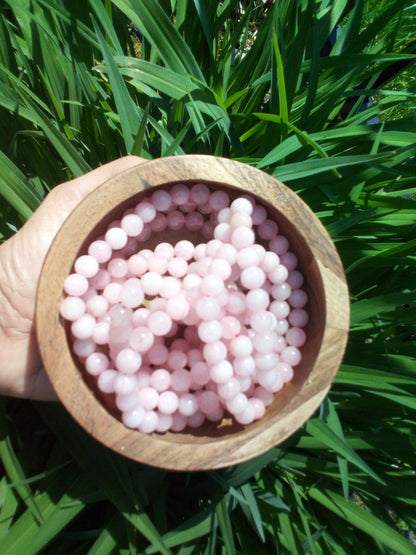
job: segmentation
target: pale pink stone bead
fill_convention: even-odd
[[[201,322],[198,326],[198,334],[201,340],[205,343],[209,343],[217,341],[221,338],[222,332],[222,328],[221,323],[217,320],[210,320]]]
[[[256,374],[256,379],[258,384],[262,386],[266,389],[272,391],[272,388],[276,381],[278,377],[278,373],[275,367],[267,370],[258,370]]]
[[[95,328],[96,324],[96,319],[92,315],[85,313],[78,319],[72,322],[71,326],[71,330],[72,334],[75,338],[84,340],[91,338]]]
[[[241,323],[238,319],[233,316],[224,316],[220,321],[222,328],[222,337],[225,339],[232,339],[239,336],[241,332]]]
[[[158,420],[157,425],[155,429],[156,432],[160,433],[164,433],[168,431],[171,427],[172,425],[172,415],[163,414],[159,412],[158,415]]]
[[[191,375],[189,371],[182,368],[174,370],[171,376],[171,386],[172,390],[178,393],[184,393],[189,391],[191,386],[192,380]]]
[[[252,354],[253,348],[253,344],[250,338],[244,335],[239,335],[241,336],[235,338],[230,341],[229,345],[229,349],[231,353],[234,357],[244,357]]]
[[[218,212],[217,217],[217,221],[219,224],[222,223],[229,223],[231,216],[231,210],[229,207],[225,207]]]
[[[245,394],[240,392],[233,398],[227,401],[226,406],[226,407],[228,411],[229,412],[235,416],[236,415],[241,412],[245,410],[245,409],[248,405],[248,400]]]
[[[180,294],[168,299],[165,308],[167,313],[171,318],[173,320],[182,321],[188,314],[190,309],[189,304],[187,300],[184,295]]]
[[[200,428],[203,424],[205,420],[205,415],[201,411],[197,411],[197,412],[187,418],[187,423],[190,428]]]
[[[248,403],[245,409],[242,411],[235,414],[235,418],[239,423],[243,425],[247,425],[251,423],[255,420],[255,409],[253,405],[249,403]]]
[[[279,362],[276,367],[276,368],[281,376],[284,383],[286,383],[292,380],[294,375],[293,367],[289,364],[285,362]]]
[[[258,225],[256,226],[263,224],[267,218],[267,212],[265,208],[262,205],[256,204],[253,209],[252,216],[253,225]]]
[[[216,341],[211,343],[206,344],[203,349],[203,354],[205,359],[208,364],[215,364],[220,362],[226,358],[227,354],[227,350],[226,345],[220,341]]]
[[[154,252],[150,249],[141,249],[138,253],[146,259],[146,261],[154,255]]]
[[[301,288],[304,282],[304,277],[302,273],[300,271],[296,270],[292,270],[289,274],[288,278],[287,279],[287,283],[291,286],[292,290],[293,290]]]
[[[273,400],[273,393],[260,386],[259,386],[255,388],[254,397],[259,399],[264,403],[265,407],[266,407],[272,404]]]
[[[286,341],[289,346],[300,347],[304,345],[306,341],[306,335],[303,329],[299,327],[291,327],[287,332],[285,337]]]
[[[146,326],[147,320],[150,313],[149,309],[148,309],[144,307],[140,307],[133,312],[132,321],[133,325],[138,327],[145,326]]]
[[[139,390],[138,394],[139,404],[147,411],[152,410],[157,407],[159,400],[159,394],[153,387],[147,386]]]
[[[200,288],[199,287],[202,281],[202,278],[198,275],[194,273],[187,273],[189,274],[185,276],[182,281],[182,287],[184,291],[189,291],[196,288]]]
[[[243,292],[237,291],[231,291],[226,305],[226,311],[232,315],[238,315],[244,313],[246,309],[245,296]]]
[[[198,323],[200,319],[195,310],[191,307],[189,310],[187,316],[182,319],[181,323],[183,324],[189,329],[190,326],[194,326]]]
[[[265,290],[260,288],[249,290],[246,296],[246,305],[249,310],[254,312],[258,312],[265,311],[268,306],[270,301],[269,296]]]
[[[200,349],[200,341],[197,332],[196,328],[187,328],[185,331],[185,336],[187,340],[191,339],[190,343],[191,347],[187,353],[187,365],[190,367],[197,362],[203,361],[203,357],[202,353]],[[194,337],[189,339],[189,333],[187,333],[189,330],[194,332]]]
[[[137,215],[141,218],[144,223],[148,223],[152,221],[156,215],[156,210],[152,203],[148,201],[142,201],[142,202],[138,204],[135,210],[136,215]]]
[[[164,258],[168,261],[170,261],[174,256],[174,248],[170,243],[166,242],[162,242],[158,244],[157,244],[154,250],[154,253],[158,256],[160,256]]]
[[[86,309],[86,303],[81,298],[77,297],[66,297],[62,302],[60,306],[60,314],[65,320],[74,321],[78,319],[85,313]]]
[[[152,193],[151,198],[152,203],[154,206],[157,212],[167,212],[171,208],[172,204],[172,199],[170,194],[167,190],[159,189]]]
[[[253,374],[256,368],[255,359],[250,355],[247,355],[234,358],[233,366],[236,374],[240,376],[249,376]]]
[[[261,353],[266,353],[270,352],[276,348],[277,344],[277,340],[278,336],[273,332],[260,332],[255,335],[253,341],[253,345],[256,350]]]
[[[154,432],[157,428],[158,424],[158,415],[156,411],[151,410],[145,412],[143,419],[141,423],[138,427],[138,430],[143,433],[149,434]]]
[[[146,295],[153,296],[158,295],[162,286],[163,277],[156,272],[146,272],[141,278],[141,284]]]
[[[149,226],[152,232],[160,232],[164,231],[167,227],[167,216],[161,213],[156,213],[156,215],[154,219],[150,222]]]
[[[220,240],[216,239],[212,239],[206,243],[206,256],[211,257],[211,258],[215,257],[218,250],[223,244]]]
[[[104,354],[99,352],[94,352],[88,356],[85,362],[85,367],[88,373],[92,375],[97,376],[104,371],[108,369],[109,363],[108,357]]]
[[[198,299],[195,306],[196,314],[203,320],[215,320],[220,314],[221,306],[218,300],[214,297],[208,297],[204,296]]]
[[[179,337],[172,341],[171,346],[170,345],[171,350],[177,350],[182,352],[187,353],[191,347],[190,343],[184,338],[180,337]]]
[[[118,373],[114,380],[114,392],[117,394],[121,394],[123,395],[128,394],[134,391],[136,387],[136,380],[135,376]]]
[[[232,245],[228,243],[225,243],[219,248],[215,256],[219,259],[223,259],[227,261],[230,265],[230,266],[234,264],[237,260],[237,254],[238,252],[236,248]]]
[[[112,250],[110,246],[106,241],[102,240],[96,240],[91,243],[88,248],[88,254],[92,256],[96,259],[98,263],[105,263],[110,259],[112,254]]]
[[[215,228],[213,234],[214,238],[222,241],[226,243],[231,241],[233,230],[231,226],[228,222],[222,222],[217,224]]]
[[[129,272],[135,276],[139,276],[143,274],[147,271],[147,262],[145,258],[140,254],[134,254],[127,260],[127,268]]]
[[[106,299],[109,304],[115,304],[120,302],[123,286],[119,283],[115,282],[111,282],[104,288],[103,293],[104,298]]]
[[[222,400],[227,401],[234,398],[240,391],[240,385],[239,381],[235,377],[231,377],[227,382],[219,384],[217,389],[218,393]]]
[[[170,429],[172,432],[176,432],[177,433],[183,431],[186,427],[188,422],[188,418],[178,412],[177,412],[172,415],[172,423]]]
[[[155,312],[151,312],[148,319],[147,324],[150,330],[154,335],[159,336],[163,336],[167,334],[170,330],[172,325],[172,320],[170,316],[165,312],[161,310],[156,310]]]
[[[224,383],[231,379],[233,376],[233,367],[231,363],[227,360],[222,360],[222,361],[213,365],[209,367],[209,375],[211,380],[217,384]]]
[[[174,253],[176,257],[182,258],[186,260],[187,261],[191,259],[193,257],[195,248],[192,242],[187,240],[182,240],[177,243],[176,244],[174,248]]]
[[[115,398],[117,408],[121,411],[126,412],[131,411],[138,406],[138,390],[136,389],[130,393],[126,394],[120,394],[116,395],[116,400]]]
[[[138,391],[146,387],[149,387],[150,380],[150,376],[152,372],[151,368],[143,365],[142,366],[139,370],[136,375],[136,383],[137,391]],[[138,396],[137,399],[139,400]]]
[[[210,272],[211,262],[212,264],[212,258],[210,257],[204,257],[199,260],[196,264],[195,269],[196,267],[196,272],[202,277],[203,277],[207,276]]]
[[[289,251],[280,256],[281,265],[282,264],[287,268],[288,272],[292,271],[296,268],[298,264],[298,260],[296,255],[292,252]]]
[[[281,235],[277,235],[271,239],[269,243],[269,248],[270,250],[278,255],[282,255],[284,254],[288,251],[289,247],[289,242],[287,238]]]
[[[180,206],[188,202],[190,197],[190,192],[188,187],[184,184],[175,184],[170,190],[171,197],[174,204]]]
[[[245,226],[241,226],[236,228],[232,231],[231,238],[231,242],[237,249],[241,249],[247,247],[254,244],[255,240],[255,236],[254,231],[250,228]]]
[[[185,215],[181,212],[178,210],[173,210],[168,213],[167,218],[167,227],[170,229],[175,231],[183,228],[185,224]]]
[[[121,417],[123,424],[127,427],[132,429],[136,429],[142,424],[145,414],[143,407],[138,406],[122,413]]]
[[[244,227],[251,228],[252,226],[252,220],[250,216],[250,215],[241,212],[231,213],[230,224],[233,229],[236,229],[240,227]]]
[[[154,343],[147,353],[147,357],[150,363],[156,365],[161,365],[167,362],[169,352],[168,348],[163,344],[158,343]]]
[[[142,363],[142,358],[140,354],[136,351],[128,347],[119,352],[116,359],[116,369],[125,374],[132,374],[138,371]]]
[[[224,191],[220,190],[216,190],[211,194],[208,202],[210,206],[213,211],[218,212],[222,209],[228,206],[230,201],[228,194]]]
[[[309,320],[309,316],[308,314],[304,309],[300,308],[295,308],[290,311],[289,318],[288,318],[291,325],[297,327],[305,327]]]
[[[188,269],[188,265],[187,261],[183,258],[175,257],[169,261],[167,270],[170,275],[176,278],[181,278],[186,275]]]
[[[165,257],[158,255],[155,254],[147,260],[147,263],[148,271],[157,273],[161,275],[165,274],[167,272],[168,266],[168,261]]]
[[[105,240],[110,246],[114,250],[119,250],[123,248],[127,243],[128,237],[125,231],[117,226],[112,228],[108,229],[105,235]]]
[[[187,363],[187,353],[181,350],[175,349],[171,346],[168,357],[167,362],[168,367],[173,370],[183,369]]]
[[[149,381],[149,385],[155,389],[156,391],[161,392],[168,390],[171,385],[171,375],[169,371],[163,368],[159,368],[154,370],[150,376]]]
[[[106,270],[102,268],[100,269],[99,269],[96,275],[89,279],[90,287],[94,288],[97,290],[103,290],[111,281],[111,277],[107,270]]]
[[[291,288],[287,282],[283,283],[277,284],[272,285],[271,291],[271,295],[275,300],[280,301],[285,301],[290,298],[291,292]]]
[[[253,406],[255,413],[255,420],[258,420],[263,417],[266,411],[266,409],[263,401],[257,397],[253,397],[249,399],[249,403]]]
[[[202,361],[197,361],[192,364],[190,371],[190,375],[193,383],[203,386],[209,382],[210,378],[208,365]]]
[[[99,264],[97,260],[93,256],[89,255],[82,255],[76,259],[74,266],[75,272],[87,278],[91,278],[98,272],[99,268]]]
[[[237,258],[237,262],[238,266],[242,269],[254,266],[258,266],[260,263],[260,256],[256,249],[255,250],[254,245],[247,247],[242,248],[238,251]]]
[[[135,308],[141,305],[144,299],[144,291],[141,282],[138,278],[130,278],[124,283],[121,294],[121,301],[126,307]]]
[[[118,376],[118,372],[113,369],[108,369],[101,373],[98,377],[97,384],[99,388],[102,392],[107,394],[114,393],[115,389],[114,388],[115,380]]]
[[[162,284],[159,293],[163,298],[168,299],[172,298],[180,294],[181,290],[181,282],[179,279],[172,276],[164,276],[162,280]]]
[[[110,319],[112,326],[129,326],[131,323],[133,313],[131,309],[121,304],[117,304],[112,307],[109,312]]]
[[[255,362],[256,368],[260,371],[264,371],[269,370],[275,367],[278,363],[279,359],[277,354],[273,352],[266,353],[257,353],[254,358],[255,358]]]
[[[121,227],[126,233],[130,237],[136,237],[140,235],[143,230],[144,226],[144,222],[140,217],[135,214],[128,214],[122,218],[121,223]]]
[[[67,295],[79,297],[85,294],[89,286],[88,281],[86,277],[76,273],[73,273],[66,277],[64,284],[64,291]]]
[[[207,204],[209,200],[210,196],[210,190],[205,184],[199,183],[192,186],[190,190],[190,199],[197,204]]]
[[[197,261],[201,259],[202,258],[206,257],[206,244],[204,243],[200,243],[196,245],[194,249],[194,260]]]
[[[191,212],[186,214],[185,219],[185,227],[190,231],[197,231],[201,229],[203,227],[204,223],[204,219],[203,215],[198,212]]]
[[[284,348],[280,354],[280,358],[281,362],[285,362],[291,366],[293,367],[297,365],[298,365],[301,360],[301,354],[298,348],[293,346],[288,346]]]
[[[246,214],[250,216],[253,212],[253,204],[246,198],[244,198],[240,197],[233,200],[230,206],[231,210],[233,213],[238,212],[236,213],[240,212]]]
[[[272,284],[281,284],[285,282],[287,280],[289,273],[286,267],[282,264],[278,264],[275,268],[268,273],[268,277]]]
[[[282,320],[288,317],[290,312],[290,308],[289,304],[285,301],[274,301],[270,304],[269,311],[274,314],[277,320]]]
[[[301,289],[296,289],[298,290],[293,291],[289,297],[288,300],[289,304],[294,308],[302,308],[306,305],[308,301],[308,297],[305,291]]]
[[[266,278],[265,272],[259,267],[251,266],[252,267],[247,267],[242,270],[240,279],[243,286],[248,289],[257,289],[263,286],[264,282],[265,282]]]
[[[179,404],[178,409],[179,413],[187,417],[194,415],[199,409],[199,403],[197,398],[195,394],[189,393],[185,393],[179,397]]]
[[[164,414],[173,414],[178,409],[179,405],[179,400],[178,396],[175,392],[171,391],[165,391],[160,394],[157,407],[160,412]]]
[[[276,320],[276,326],[274,330],[277,334],[282,336],[286,334],[286,333],[289,328],[289,323],[287,319],[282,319],[280,320]]]
[[[266,219],[263,223],[258,226],[257,232],[260,238],[267,240],[269,240],[276,236],[278,232],[278,226],[276,222],[272,220],[268,219]]]
[[[199,410],[204,414],[210,414],[215,412],[219,409],[220,405],[220,401],[217,394],[211,391],[204,391],[199,393],[197,398],[198,400]]]
[[[106,322],[97,322],[92,336],[92,340],[97,344],[99,345],[103,345],[108,344],[109,340],[110,323]]]
[[[147,352],[154,343],[154,336],[147,326],[140,326],[135,328],[131,331],[129,335],[128,342],[129,346],[137,352],[142,354]]]
[[[224,415],[224,409],[222,405],[220,405],[219,409],[215,412],[205,415],[206,420],[213,422],[218,422],[222,420]]]
[[[250,324],[253,330],[257,332],[262,332],[270,330],[274,330],[277,321],[275,316],[272,312],[266,311],[259,311],[253,313],[250,317]]]
[[[105,298],[101,295],[96,295],[90,298],[89,298],[86,304],[87,310],[90,314],[92,314],[95,318],[99,318],[103,316],[107,313],[108,309],[108,303]]]
[[[271,272],[279,265],[280,261],[280,259],[278,255],[273,252],[267,251],[266,253],[265,251],[261,264],[261,266],[266,273],[270,273]]]

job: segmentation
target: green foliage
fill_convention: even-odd
[[[353,314],[347,353],[329,395],[318,412],[296,435],[263,456],[233,468],[202,474],[172,473],[135,464],[104,449],[79,429],[60,407],[5,400],[1,417],[0,457],[5,471],[0,484],[0,553],[160,553],[197,554],[306,553],[322,554],[415,553],[415,454],[416,405],[415,322],[416,138],[414,114],[414,47],[410,30],[416,15],[411,1],[284,0],[276,3],[184,0],[16,0],[0,3],[0,232],[5,240],[24,223],[51,187],[129,152],[149,158],[182,153],[206,153],[235,158],[271,173],[300,194],[322,220],[337,246],[347,273]],[[332,46],[327,38],[342,24],[342,29]],[[399,73],[384,81],[392,63]]]

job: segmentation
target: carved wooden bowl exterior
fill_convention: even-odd
[[[346,346],[349,324],[348,290],[341,262],[331,239],[318,219],[303,201],[287,187],[266,173],[244,164],[222,158],[200,155],[188,155],[158,159],[141,164],[112,178],[88,196],[66,220],[51,246],[43,268],[38,288],[36,325],[40,351],[48,375],[61,401],[72,416],[89,434],[113,450],[142,463],[173,470],[207,470],[236,464],[261,454],[289,437],[312,415],[328,392],[341,361]],[[247,426],[241,426],[225,418],[220,424],[208,423],[197,429],[187,429],[182,433],[146,434],[126,428],[119,419],[114,404],[97,391],[93,378],[88,377],[72,353],[67,326],[60,316],[59,307],[64,296],[63,285],[66,276],[70,274],[76,257],[128,207],[133,206],[154,187],[167,187],[175,183],[205,183],[213,189],[223,188],[233,198],[248,192],[268,208],[270,218],[275,218],[281,231],[290,240],[290,249],[298,255],[299,267],[305,277],[305,289],[309,297],[307,308],[310,319],[306,328],[307,342],[301,349],[302,361],[295,369],[295,378],[276,395],[263,418]],[[175,243],[181,238],[190,238],[189,233],[182,230],[157,239]],[[145,243],[144,247],[153,248],[154,244]]]

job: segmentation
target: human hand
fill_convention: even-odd
[[[134,156],[128,156],[109,163],[94,170],[85,175],[55,187],[48,195],[33,215],[16,234],[0,246],[0,394],[22,397],[39,400],[58,400],[43,367],[37,345],[36,333],[34,321],[37,286],[43,264],[48,250],[61,225],[71,212],[86,196],[100,185],[118,173],[147,160]]]

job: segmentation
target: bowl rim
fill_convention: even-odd
[[[67,218],[58,232],[49,250],[43,266],[38,286],[36,309],[36,326],[39,348],[46,371],[60,399],[70,414],[88,433],[111,449],[136,461],[171,470],[207,470],[237,464],[261,454],[288,438],[312,415],[329,390],[344,354],[349,328],[349,300],[347,284],[341,261],[331,238],[318,218],[300,197],[280,181],[259,169],[230,159],[206,155],[182,155],[155,159],[135,166],[113,177],[88,195]],[[80,231],[85,227],[85,214],[89,215],[87,236],[91,235],[103,218],[112,218],[108,211],[118,212],[132,197],[156,187],[166,187],[176,182],[205,182],[251,194],[270,206],[272,200],[279,205],[272,205],[279,213],[290,212],[289,222],[306,220],[310,226],[306,237],[303,231],[298,231],[310,249],[319,272],[325,302],[324,319],[325,323],[317,356],[308,378],[297,393],[272,420],[267,427],[261,425],[261,420],[246,427],[230,436],[225,433],[221,438],[195,434],[146,434],[128,429],[97,400],[73,359],[66,338],[66,331],[57,307],[63,297],[63,280],[69,273],[76,256],[88,240]],[[66,342],[67,348],[56,349],[57,345],[63,346]],[[136,434],[136,441],[132,441],[132,433]],[[56,259],[61,261],[57,269]]]

